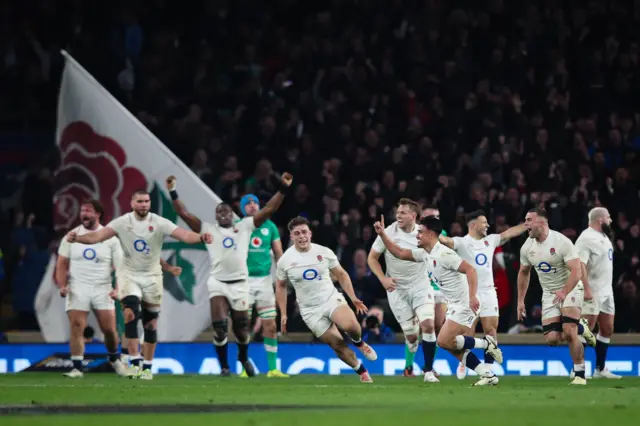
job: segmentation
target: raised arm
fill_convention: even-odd
[[[172,206],[176,212],[180,217],[194,232],[199,233],[201,232],[202,224],[201,220],[196,216],[187,211],[187,210],[183,203],[178,198],[177,189],[177,181],[175,176],[169,176],[166,180],[166,186],[169,191],[170,195],[172,199]]]
[[[368,308],[364,304],[363,302],[359,300],[355,294],[350,276],[344,269],[341,265],[337,265],[330,269],[331,273],[335,275],[341,287],[347,295],[351,300],[356,308],[357,314],[365,314],[368,312]]]
[[[196,244],[201,243],[210,244],[213,240],[211,234],[207,233],[201,235],[195,232],[191,231],[178,227],[170,235],[172,237],[187,244]]]
[[[502,245],[511,239],[519,236],[524,233],[526,230],[524,223],[516,226],[508,228],[508,229],[498,235],[500,235],[500,245]]]
[[[393,255],[398,258],[402,260],[411,261],[416,261],[414,258],[411,250],[402,248],[393,242],[385,232],[384,223],[384,218],[382,215],[381,221],[375,222],[374,227],[375,230],[382,240],[387,250]]]
[[[279,209],[283,202],[284,198],[292,183],[293,179],[292,175],[285,172],[280,178],[276,180],[278,188],[278,192],[270,199],[264,207],[257,212],[253,218],[255,228],[259,227],[267,220]]]
[[[67,233],[67,241],[71,243],[75,242],[87,245],[91,245],[99,243],[116,236],[116,232],[109,226],[105,226],[96,231],[92,232],[88,232],[82,235],[77,235],[74,231]]]
[[[453,238],[446,236],[441,234],[440,236],[439,234],[439,242],[451,249],[454,249],[454,242]]]

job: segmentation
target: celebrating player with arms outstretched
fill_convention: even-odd
[[[125,324],[125,337],[135,342],[138,337],[138,320],[141,314],[144,330],[143,367],[140,371],[134,364],[132,377],[148,380],[153,378],[151,370],[157,339],[157,322],[163,295],[163,288],[160,258],[163,242],[167,235],[188,244],[211,243],[212,239],[211,234],[198,234],[178,227],[167,219],[150,212],[151,204],[149,193],[145,190],[138,190],[132,195],[131,206],[133,211],[114,219],[106,226],[95,231],[80,235],[74,231],[67,234],[67,242],[94,245],[117,236],[124,253],[122,273],[118,278],[120,300],[122,305]],[[139,349],[130,344],[129,351],[132,359],[139,357]]]
[[[418,248],[411,250],[402,248],[393,241],[385,231],[383,217],[373,225],[390,253],[402,260],[426,263],[431,277],[437,284],[447,299],[448,305],[447,318],[437,338],[438,345],[451,353],[465,365],[479,374],[481,378],[474,386],[496,385],[499,381],[488,365],[482,364],[470,350],[474,348],[484,348],[498,363],[502,363],[502,354],[494,338],[488,335],[481,339],[465,336],[475,322],[480,305],[477,295],[477,274],[475,269],[452,250],[440,243],[438,239],[443,227],[439,218],[429,216],[421,219],[418,235]]]
[[[378,278],[388,293],[389,305],[403,331],[410,353],[415,354],[419,345],[419,334],[422,330],[422,344],[424,359],[424,382],[439,382],[433,370],[433,364],[436,347],[436,337],[434,323],[434,303],[433,290],[430,285],[427,271],[424,264],[405,261],[397,258],[387,251],[382,240],[379,236],[374,242],[368,257],[368,264],[371,270]],[[386,233],[402,247],[412,249],[417,248],[417,240],[418,226],[415,222],[420,209],[417,203],[404,197],[398,203],[396,214],[396,221],[386,228]],[[383,252],[385,256],[386,274],[382,272],[382,268],[378,259]],[[413,368],[413,357],[411,357],[411,365],[404,369]]]
[[[84,340],[83,333],[87,324],[88,311],[92,310],[104,335],[109,361],[118,375],[126,375],[126,368],[117,352],[118,344],[114,300],[117,296],[117,289],[112,288],[112,269],[116,268],[119,274],[123,256],[119,241],[114,237],[95,245],[71,244],[64,238],[60,244],[55,273],[56,281],[60,289],[60,295],[66,298],[66,309],[71,328],[70,350],[73,369],[64,375],[71,378],[83,378]],[[80,216],[82,224],[72,231],[79,235],[94,232],[101,229],[100,219],[104,211],[100,203],[95,200],[88,200],[81,205]]]
[[[492,336],[497,340],[497,330],[499,319],[499,311],[497,294],[494,286],[493,271],[493,260],[495,249],[511,239],[520,235],[526,231],[524,224],[512,227],[499,234],[487,235],[489,225],[485,213],[479,210],[466,215],[466,220],[468,228],[468,234],[464,237],[452,237],[440,236],[440,242],[452,249],[462,258],[475,267],[478,275],[478,296],[480,303],[479,317],[484,333]],[[466,375],[466,367],[460,363],[457,373],[458,379],[463,379]],[[487,365],[493,363],[492,356],[485,351],[484,361]],[[475,334],[477,322],[471,326],[470,337]]]
[[[249,289],[249,315],[254,305],[255,305],[259,318],[262,323],[262,332],[264,339],[264,347],[267,355],[268,369],[267,377],[274,378],[285,378],[289,376],[277,370],[277,332],[275,296],[271,268],[272,269],[271,251],[273,251],[276,264],[283,253],[282,244],[277,226],[270,220],[266,220],[263,224],[255,229],[251,235],[247,260]],[[240,204],[240,210],[244,215],[252,217],[256,215],[260,208],[258,197],[250,193],[242,197]],[[243,370],[243,375],[247,373]]]
[[[252,232],[263,225],[283,203],[285,195],[289,190],[294,178],[287,172],[280,177],[272,176],[278,191],[263,208],[253,215],[234,223],[234,215],[230,204],[220,203],[216,208],[216,224],[204,223],[197,217],[187,211],[184,205],[178,198],[176,187],[176,179],[173,175],[167,178],[167,186],[173,201],[173,208],[194,232],[205,232],[213,234],[214,244],[208,245],[211,262],[211,275],[207,283],[209,294],[212,323],[214,334],[213,342],[221,368],[221,376],[227,376],[231,374],[228,362],[228,347],[227,340],[229,311],[231,311],[233,327],[238,347],[238,358],[248,376],[255,376],[255,368],[249,360],[248,351],[250,336],[248,311],[249,307],[249,292],[247,258]]]
[[[287,282],[290,282],[295,290],[301,316],[314,335],[333,349],[340,359],[350,366],[359,374],[362,383],[373,383],[367,370],[357,359],[356,355],[347,345],[337,328],[343,330],[368,360],[374,361],[378,358],[376,352],[362,340],[362,331],[359,322],[343,296],[336,289],[330,277],[331,273],[337,278],[342,288],[352,301],[358,313],[367,313],[367,308],[355,295],[350,277],[340,264],[332,250],[311,242],[312,233],[307,218],[297,217],[289,221],[288,228],[293,244],[284,254],[277,263],[276,282],[276,298],[281,317],[281,331],[286,333],[287,317]]]
[[[580,320],[584,294],[583,286],[581,282],[582,269],[577,250],[568,238],[558,232],[549,229],[546,210],[539,208],[533,208],[526,214],[525,224],[530,238],[522,245],[520,253],[520,268],[518,276],[518,320],[522,320],[526,315],[525,300],[532,267],[536,270],[543,291],[542,300],[542,322],[545,339],[549,345],[557,345],[563,340],[567,341],[574,364],[575,378],[570,384],[586,385],[585,374],[584,349],[577,335],[582,335],[591,345],[595,345],[595,338],[584,320]]]
[[[610,238],[612,221],[608,209],[601,207],[596,207],[588,213],[589,227],[583,231],[575,243],[583,269],[582,281],[585,287],[585,300],[583,305],[582,315],[588,322],[589,328],[593,329],[597,323],[599,327],[595,348],[596,354],[596,364],[593,378],[619,379],[622,377],[609,371],[605,366],[607,352],[614,326],[615,305],[612,286],[613,282],[613,246]]]

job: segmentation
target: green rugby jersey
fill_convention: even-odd
[[[439,286],[437,286],[433,280],[430,280],[431,285],[434,290],[438,291],[440,290]],[[448,236],[447,231],[443,229],[441,233],[441,235],[446,236]]]
[[[254,277],[262,277],[269,276],[271,272],[272,261],[271,256],[271,248],[274,241],[281,240],[277,226],[271,220],[267,220],[260,227],[255,229],[251,235],[247,261],[249,276]]]

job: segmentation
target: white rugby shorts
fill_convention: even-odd
[[[549,319],[547,318],[561,317],[562,315],[561,309],[575,307],[582,308],[584,299],[584,291],[583,286],[579,284],[567,295],[563,303],[554,303],[555,295],[555,291],[551,291],[543,290],[542,301],[542,320]]]
[[[119,298],[121,300],[128,296],[134,296],[139,298],[140,300],[149,304],[157,305],[161,305],[163,296],[163,280],[162,275],[140,275],[126,274],[118,281],[119,291]]]
[[[348,305],[343,295],[338,293],[331,296],[328,300],[321,304],[311,307],[304,307],[300,306],[300,313],[302,318],[309,329],[317,338],[321,336],[333,325],[332,315],[336,309],[342,305]]]
[[[259,316],[263,318],[276,318],[276,304],[273,280],[271,276],[266,276],[264,277],[248,277],[249,289],[249,307],[255,306]]]
[[[419,331],[419,324],[424,321],[429,319],[433,320],[435,317],[433,288],[428,284],[416,285],[406,288],[396,288],[396,290],[388,293],[388,298],[390,307],[404,334],[407,335],[417,334]]]
[[[210,299],[217,296],[221,296],[226,298],[232,310],[237,311],[246,311],[250,308],[249,301],[249,284],[247,280],[230,284],[222,282],[212,277],[210,277],[207,283],[209,298]]]
[[[65,305],[66,311],[75,310],[87,312],[94,310],[115,310],[115,302],[109,295],[112,289],[110,285],[72,284],[69,285],[69,291],[65,299]]]
[[[584,300],[582,308],[582,315],[598,315],[601,313],[612,315],[615,315],[615,303],[613,294],[605,294],[601,295],[594,295],[591,300]]]

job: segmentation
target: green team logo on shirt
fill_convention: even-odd
[[[439,286],[431,279],[430,281],[431,285],[434,290],[440,290]],[[446,236],[448,236],[447,232],[444,230],[442,230],[441,235]]]

